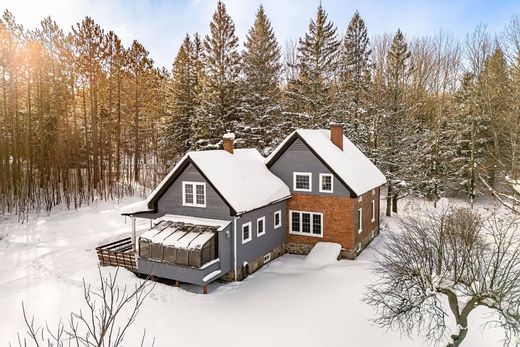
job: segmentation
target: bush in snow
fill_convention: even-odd
[[[18,347],[31,345],[36,346],[50,346],[61,347],[65,346],[88,347],[100,346],[113,347],[122,346],[124,341],[125,333],[134,322],[141,306],[146,298],[153,288],[153,282],[146,280],[137,285],[131,290],[126,285],[122,287],[117,283],[118,269],[114,275],[110,274],[104,277],[99,270],[100,289],[94,289],[83,280],[83,288],[84,300],[87,307],[86,311],[81,310],[70,314],[67,324],[60,322],[53,331],[46,321],[45,326],[35,326],[34,317],[29,318],[22,302],[22,308],[27,330],[27,337],[18,336]],[[145,332],[141,340],[130,344],[144,346],[145,340]],[[123,314],[127,318],[122,318]]]
[[[444,206],[434,210],[426,209],[406,219],[401,219],[402,231],[389,235],[388,245],[379,252],[374,271],[379,279],[370,287],[364,297],[365,302],[376,307],[377,315],[374,321],[378,325],[399,330],[408,335],[415,333],[436,344],[448,340],[448,346],[460,346],[468,331],[468,315],[478,307],[486,307],[490,312],[488,324],[495,324],[503,327],[506,334],[504,344],[519,343],[520,323],[520,223],[516,216],[494,214],[486,218],[470,209],[455,209],[449,206]],[[457,324],[452,328],[446,321],[451,314]]]

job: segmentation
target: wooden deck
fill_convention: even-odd
[[[96,250],[100,264],[103,266],[119,266],[124,267],[132,271],[136,271],[137,269],[136,253],[133,249],[131,238],[132,237],[129,237],[116,241],[97,247]]]

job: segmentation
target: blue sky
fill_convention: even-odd
[[[186,33],[199,32],[206,35],[214,8],[217,0],[44,0],[0,0],[0,8],[6,8],[13,12],[18,22],[31,29],[37,27],[42,18],[49,15],[68,31],[70,27],[81,20],[84,16],[89,15],[106,30],[114,30],[127,46],[134,39],[138,40],[146,47],[157,64],[170,67],[181,41]],[[393,32],[399,27],[409,37],[435,33],[441,28],[462,39],[480,23],[486,24],[491,32],[499,34],[514,13],[520,14],[520,0],[476,1],[466,0],[438,1],[403,0],[399,1],[369,0],[322,0],[323,5],[338,28],[340,32],[344,31],[355,10],[358,10],[366,22],[370,36],[386,32]],[[320,0],[226,0],[225,4],[236,25],[237,33],[242,43],[254,19],[254,15],[261,2],[271,20],[277,36],[282,45],[288,39],[295,39],[301,36],[307,29],[310,18],[314,16]]]

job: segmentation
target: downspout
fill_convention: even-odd
[[[234,252],[233,256],[234,260],[234,280],[236,283],[237,279],[237,217],[235,216],[233,220],[233,226],[234,248]]]
[[[135,217],[132,216],[132,240],[133,250],[136,251],[136,224]]]

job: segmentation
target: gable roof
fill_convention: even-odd
[[[284,182],[272,173],[266,166],[264,157],[255,149],[235,149],[233,155],[224,150],[217,150],[190,152],[185,155],[155,189],[146,200],[128,206],[122,209],[123,214],[136,214],[140,212],[152,212],[155,208],[155,203],[164,193],[175,179],[189,163],[193,164],[235,214],[241,214],[290,197],[290,190]]]
[[[382,172],[349,140],[343,135],[343,150],[339,149],[330,139],[330,130],[320,129],[315,130],[303,129],[295,131],[280,143],[274,151],[267,157],[266,162],[267,166],[271,167],[292,143],[298,138],[304,143],[343,184],[357,195],[361,195],[370,190],[385,184],[386,179]]]

